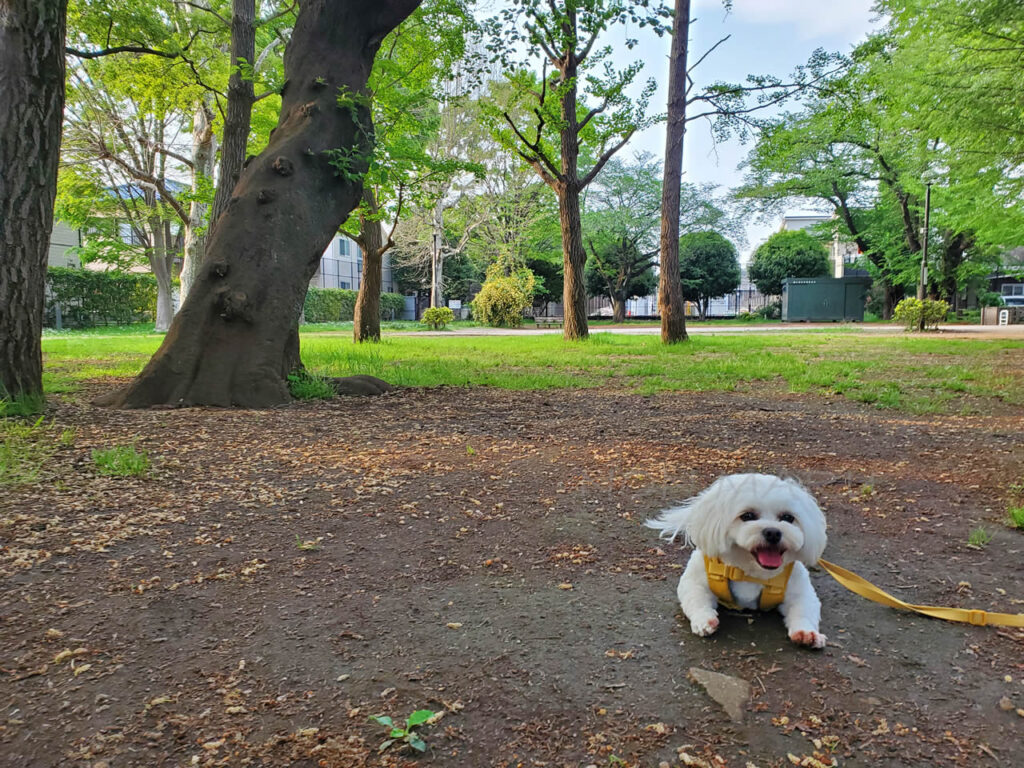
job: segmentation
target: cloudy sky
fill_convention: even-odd
[[[818,48],[846,53],[875,26],[871,0],[734,0],[731,13],[725,14],[720,0],[695,0],[691,15],[696,21],[691,26],[691,62],[726,35],[731,37],[708,57],[694,73],[698,85],[721,80],[735,82],[743,80],[747,74],[768,73],[784,77]],[[687,181],[698,183],[712,182],[727,188],[738,185],[743,175],[736,167],[746,155],[747,148],[734,141],[714,146],[706,123],[691,123],[687,134],[684,167]],[[646,61],[645,76],[654,76],[661,86],[651,105],[663,112],[666,102],[668,40],[653,38],[621,58],[628,62],[639,55]],[[636,137],[625,151],[647,150],[661,157],[664,152],[664,125],[659,125]],[[747,227],[747,243],[739,249],[743,259],[779,225],[777,221],[769,223],[750,221]]]

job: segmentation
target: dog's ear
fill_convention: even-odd
[[[793,511],[796,515],[804,536],[804,543],[797,555],[802,562],[809,565],[816,563],[823,553],[827,544],[826,519],[815,499],[810,493],[800,482],[793,478],[787,478],[783,481],[792,487],[795,502]]]
[[[731,549],[727,533],[735,513],[730,502],[736,482],[735,475],[718,478],[713,484],[686,503],[688,513],[685,531],[689,541],[703,552],[713,556],[719,556]]]

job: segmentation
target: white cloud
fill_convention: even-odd
[[[732,16],[740,22],[758,25],[780,25],[793,27],[797,39],[804,40],[840,36],[850,39],[860,39],[872,26],[871,19],[875,16],[872,10],[873,0],[733,0]],[[721,0],[696,0],[694,13],[710,17],[717,13],[723,13]]]

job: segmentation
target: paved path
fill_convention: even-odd
[[[706,335],[775,334],[830,331],[840,333],[858,335],[901,335],[905,333],[903,326],[895,325],[845,323],[809,323],[730,325],[705,325],[694,323],[686,327],[689,335]],[[386,334],[392,336],[507,336],[562,335],[562,329],[511,328],[491,328],[482,326],[439,331],[394,332]],[[941,338],[980,338],[993,339],[1000,338],[1024,340],[1024,325],[999,326],[987,325],[943,325],[937,333]],[[590,326],[590,333],[609,333],[629,335],[660,335],[660,327],[655,325],[622,325],[618,326]]]

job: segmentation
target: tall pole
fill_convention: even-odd
[[[927,272],[927,261],[928,243],[930,224],[930,202],[931,182],[927,182],[926,187],[925,214],[924,229],[922,236],[922,254],[917,298],[923,302],[926,294]],[[923,331],[925,324],[925,314],[923,305],[920,310],[920,316],[918,326],[918,331]]]
[[[927,257],[930,222],[930,200],[931,182],[928,182],[926,186],[925,215],[924,228],[922,236],[922,252],[919,281],[917,296],[918,300],[924,300],[926,292],[927,274]]]

